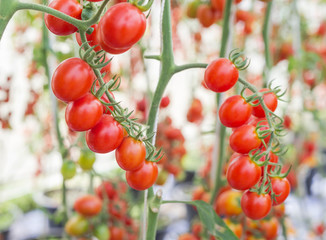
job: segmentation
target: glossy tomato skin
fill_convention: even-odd
[[[111,54],[118,55],[116,54],[121,54],[129,50],[132,47],[120,48],[114,48],[107,44],[102,40],[102,36],[100,32],[98,30],[97,37],[99,44],[103,50]]]
[[[230,186],[235,189],[238,190],[246,190],[252,187],[259,182],[261,175],[261,168],[252,161],[248,155],[240,155],[240,156],[233,160],[229,165],[227,171],[227,180]]]
[[[248,189],[243,195],[241,199],[241,206],[246,216],[254,220],[258,220],[263,218],[268,215],[270,211],[272,206],[272,202],[271,197],[267,194],[259,194],[255,192],[250,192]]]
[[[76,200],[74,204],[74,207],[75,211],[82,215],[86,217],[91,217],[99,214],[102,208],[102,201],[97,196],[91,195],[84,195]]]
[[[64,21],[49,14],[45,14],[44,17],[45,23],[48,29],[53,33],[60,36],[70,35],[78,30],[76,27],[71,24]],[[76,0],[53,0],[49,5],[49,7],[59,11],[77,19],[81,19],[82,7]]]
[[[118,148],[116,150],[115,154],[117,163],[123,170],[128,171],[134,171],[138,169],[144,164],[146,155],[146,150],[145,146],[142,142],[131,137],[126,137],[122,142]]]
[[[144,14],[135,6],[129,3],[119,3],[109,8],[108,10],[101,19],[99,23],[99,32],[101,40],[104,44],[112,48],[117,49],[124,49],[129,48],[137,42],[138,42],[143,35],[146,29],[146,18]]]
[[[229,189],[222,193],[217,197],[215,209],[216,213],[220,216],[224,216],[229,217],[241,215],[242,211],[240,204],[240,200],[242,195],[241,192],[236,191],[231,189]]]
[[[197,12],[196,15],[199,21],[203,27],[207,28],[214,24],[214,23],[216,20],[215,14],[214,10],[208,5],[206,4],[202,4],[197,8]]]
[[[88,232],[89,226],[88,222],[83,216],[77,215],[75,215],[69,219],[65,225],[65,231],[71,236],[81,236]]]
[[[80,98],[79,99],[68,104],[65,112],[65,116],[66,122],[69,128],[74,131],[85,131],[90,129],[94,127],[98,123],[100,119],[103,114],[103,110],[101,102],[97,98],[88,92],[84,97]]]
[[[112,151],[116,149],[121,143],[123,139],[123,128],[120,123],[117,122],[112,116],[107,114],[103,114],[100,120],[96,126],[86,132],[86,141],[89,148],[93,151],[97,153],[107,153]]]
[[[75,162],[68,160],[67,160],[63,162],[61,169],[61,173],[64,179],[67,180],[73,178],[76,174],[76,166]]]
[[[215,92],[224,92],[228,90],[233,87],[236,83],[238,79],[239,75],[239,73],[234,64],[229,60],[224,58],[221,58],[214,61],[209,64],[205,71],[204,80],[206,84],[207,87],[211,90]]]
[[[219,117],[222,124],[227,127],[234,128],[239,127],[246,123],[249,119],[251,115],[252,111],[252,106],[248,103],[239,95],[234,95],[225,100],[223,104],[221,106],[219,110]]]
[[[100,48],[99,43],[97,37],[98,25],[96,24],[95,24],[90,27],[94,29],[93,30],[91,34],[86,34],[86,38],[90,46],[92,47],[96,45],[99,45],[94,48],[94,51],[99,51],[101,50],[101,46]],[[79,32],[76,32],[76,40],[80,47],[82,44],[81,37]]]
[[[95,80],[95,76],[91,67],[84,61],[79,58],[69,58],[62,62],[56,69],[52,77],[51,83],[51,87],[54,94],[57,98],[63,101],[68,102],[76,100],[80,98],[88,93],[91,87],[94,80]]]
[[[251,125],[243,125],[238,128],[234,130],[229,139],[230,147],[231,147],[233,151],[243,154],[248,154],[251,150],[256,149],[261,145],[261,140],[259,139],[254,127]]]
[[[272,92],[268,93],[265,93],[263,96],[263,100],[267,107],[267,108],[273,112],[274,112],[277,107],[278,103],[278,100],[276,95]],[[260,118],[261,118],[265,117],[265,113],[261,105],[259,104],[258,106],[254,107],[253,108],[252,114],[257,117]],[[259,91],[260,92],[264,93],[262,92],[270,91],[270,89],[264,88]],[[257,100],[253,102],[254,104],[258,103],[258,100]]]
[[[142,167],[135,171],[127,171],[126,174],[126,179],[129,186],[136,190],[140,191],[145,190],[152,186],[156,181],[158,174],[158,169],[156,163],[148,161],[144,161],[146,162],[142,165]]]
[[[291,186],[287,178],[278,178],[276,177],[271,179],[272,189],[275,194],[280,196],[275,196],[275,200],[277,201],[273,201],[273,206],[275,206],[281,204],[285,201],[289,194],[291,190]]]

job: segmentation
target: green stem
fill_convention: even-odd
[[[214,170],[216,174],[212,174],[213,177],[216,176],[214,180],[213,178],[214,185],[210,201],[211,204],[213,204],[215,200],[217,194],[222,184],[222,168],[225,156],[225,143],[226,127],[218,121],[218,127],[217,125],[216,135],[218,139],[217,143],[214,147],[214,153],[218,151],[218,158],[214,157],[213,161],[217,160],[216,168]],[[229,27],[231,8],[232,4],[232,0],[227,0],[224,11],[223,24],[222,40],[221,44],[220,53],[220,58],[225,57],[226,53],[229,36]],[[222,94],[217,94],[216,98],[217,100],[217,105],[219,106],[221,102],[222,98]],[[218,115],[217,118],[218,120]]]
[[[281,225],[282,229],[282,234],[285,240],[289,239],[287,237],[287,231],[285,223],[285,219],[283,216],[280,220]]]
[[[189,63],[191,64],[186,64],[179,66],[175,66],[174,73],[177,73],[181,71],[193,68],[206,68],[208,64],[204,63]]]
[[[0,0],[0,41],[1,41],[3,34],[7,25],[14,14],[17,10],[17,0]]]
[[[266,87],[269,79],[269,73],[272,66],[270,50],[269,42],[270,24],[270,19],[272,7],[272,2],[274,1],[270,1],[267,5],[267,7],[264,20],[262,33],[264,42],[265,62],[264,80],[263,85],[264,83],[264,87]]]

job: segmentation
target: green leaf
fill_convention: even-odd
[[[224,240],[224,239],[231,240],[238,240],[238,237],[232,232],[221,218],[217,215],[212,207],[212,206],[205,202],[200,200],[196,200],[198,201],[192,201],[186,202],[196,207],[201,221],[205,226],[209,232],[211,234]]]

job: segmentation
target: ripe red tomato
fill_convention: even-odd
[[[189,122],[196,123],[200,123],[202,121],[203,117],[203,108],[202,104],[200,100],[196,98],[194,98],[187,113],[187,119]]]
[[[76,215],[69,219],[65,225],[65,232],[71,236],[81,236],[85,234],[88,231],[89,227],[88,221],[82,216],[78,215]]]
[[[146,18],[144,14],[135,6],[129,3],[119,3],[109,8],[105,14],[100,20],[98,28],[101,41],[100,42],[101,46],[105,51],[105,46],[115,49],[129,49],[133,45],[140,40],[144,33],[146,28]]]
[[[82,215],[86,217],[91,217],[97,215],[101,212],[102,206],[102,201],[97,196],[91,195],[84,195],[76,200],[74,204],[74,207],[75,211]]]
[[[243,195],[241,199],[241,205],[242,209],[246,216],[254,220],[258,220],[263,218],[268,215],[271,209],[272,205],[272,201],[269,195],[267,194],[259,194],[255,192],[250,192],[248,189]]]
[[[79,58],[69,58],[62,62],[56,69],[52,77],[51,83],[51,87],[54,94],[57,98],[63,101],[67,102],[76,100],[80,98],[85,95],[90,89],[95,79],[95,76],[91,67],[85,62]]]
[[[169,96],[166,96],[162,98],[160,104],[160,108],[165,108],[170,104],[170,100]]]
[[[225,4],[225,0],[211,0],[211,4],[213,9],[221,13],[223,13]]]
[[[230,146],[234,151],[239,153],[246,154],[250,152],[252,150],[257,148],[261,145],[261,141],[258,137],[254,127],[251,125],[243,125],[238,128],[234,130],[230,137],[229,142],[230,142]]]
[[[78,30],[75,26],[49,14],[45,14],[44,17],[45,23],[48,29],[53,33],[57,35],[63,36],[72,34]],[[74,0],[53,0],[49,5],[49,7],[59,11],[77,19],[81,19],[82,7],[78,1]]]
[[[123,127],[110,115],[104,114],[101,118],[97,125],[88,131],[86,133],[86,142],[89,148],[93,151],[97,153],[107,153],[112,151],[116,149],[121,143],[123,139]]]
[[[109,228],[110,232],[110,239],[108,240],[124,240],[126,236],[126,232],[125,229],[119,227],[113,226],[112,226]]]
[[[86,95],[79,99],[68,104],[65,113],[65,119],[68,126],[71,130],[76,131],[85,131],[90,129],[94,127],[98,123],[101,118],[103,114],[103,110],[101,102],[97,98],[88,92]]]
[[[267,108],[273,112],[274,112],[277,107],[278,103],[278,100],[276,95],[272,92],[268,93],[265,93],[263,96],[263,100],[267,107]],[[261,118],[265,117],[265,113],[261,105],[259,104],[258,106],[254,107],[253,108],[252,114],[257,117],[260,118]],[[270,91],[270,89],[264,88],[259,91],[260,92],[264,93],[262,92]],[[259,103],[258,102],[258,100],[252,102],[255,104]]]
[[[178,240],[197,240],[197,237],[194,235],[190,233],[185,233],[181,235],[178,237]]]
[[[111,54],[120,54],[125,52],[129,50],[132,47],[122,48],[118,48],[120,49],[114,48],[108,45],[103,41],[101,33],[98,30],[97,35],[97,39],[99,43],[99,44],[103,50]]]
[[[115,152],[116,160],[119,166],[126,171],[134,171],[138,169],[144,164],[146,155],[146,150],[145,146],[142,142],[131,137],[126,137],[122,142]]]
[[[273,202],[273,206],[278,205],[284,202],[288,196],[290,192],[291,188],[290,184],[287,178],[272,178],[271,180],[272,188],[273,192],[277,195],[279,195],[280,196],[275,196],[276,203],[274,200]]]
[[[230,186],[235,189],[240,190],[244,190],[248,189],[252,187],[259,182],[261,175],[261,168],[252,161],[248,155],[240,155],[240,156],[233,160],[229,165],[227,171],[227,180]]]
[[[206,84],[207,87],[211,90],[215,92],[224,92],[228,90],[233,87],[236,83],[238,79],[239,75],[239,73],[237,69],[233,63],[229,60],[224,58],[221,58],[214,61],[209,64],[205,71],[204,80]]]
[[[231,97],[225,100],[225,101],[221,106],[219,110],[219,117],[221,122],[224,126],[232,128],[239,127],[244,124],[248,121],[251,115],[252,109],[251,105],[244,100],[240,95],[235,95]]]
[[[158,169],[156,163],[148,161],[145,161],[145,162],[142,167],[135,171],[127,171],[126,174],[126,179],[129,186],[139,191],[141,191],[147,189],[153,185],[156,181],[158,174]]]
[[[116,198],[117,196],[117,192],[114,187],[114,186],[111,182],[107,181],[103,181],[96,189],[95,191],[98,197],[103,200],[104,199],[103,194],[104,193],[109,200],[112,200]]]
[[[94,51],[99,51],[101,50],[101,46],[100,48],[99,43],[97,37],[98,26],[99,25],[95,24],[91,26],[93,29],[92,33],[88,34],[86,34],[86,38],[90,46],[92,47],[96,45],[99,45],[94,48]],[[79,32],[76,32],[76,38],[77,42],[79,45],[80,47],[82,44],[81,37]]]
[[[215,21],[217,20],[215,14],[214,10],[208,5],[206,4],[201,4],[197,9],[197,15],[196,15],[199,21],[203,27],[207,28],[214,24]]]

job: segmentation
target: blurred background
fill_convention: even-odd
[[[0,45],[0,239],[61,239],[63,231],[61,201],[62,176],[61,172],[62,162],[57,135],[59,131],[63,139],[63,145],[69,152],[69,159],[74,162],[77,172],[73,179],[66,181],[68,206],[71,208],[75,200],[90,188],[94,189],[105,183],[117,193],[120,199],[108,207],[110,219],[116,228],[124,229],[127,234],[124,239],[137,239],[142,212],[143,196],[139,192],[131,191],[125,182],[124,173],[117,165],[113,153],[97,155],[92,172],[83,170],[79,165],[79,160],[87,148],[83,134],[70,131],[64,120],[65,104],[54,97],[48,84],[53,72],[59,63],[68,57],[77,56],[79,48],[74,35],[66,37],[56,37],[44,27],[42,14],[34,11],[21,11],[15,15],[6,29]],[[256,233],[255,237],[243,239],[294,239],[298,240],[325,239],[326,183],[325,173],[326,167],[325,131],[326,113],[326,0],[273,0],[269,25],[270,31],[269,38],[272,67],[266,68],[262,32],[267,3],[256,0],[243,0],[233,4],[229,28],[231,33],[227,53],[236,48],[240,48],[251,61],[249,68],[241,72],[242,77],[260,88],[268,82],[287,91],[275,112],[284,118],[287,134],[283,139],[288,151],[280,160],[286,166],[293,166],[288,178],[292,187],[290,196],[278,212],[273,212],[266,221],[276,229],[277,236],[273,238],[265,237],[262,222],[247,223]],[[160,164],[160,171],[155,190],[163,189],[163,198],[169,200],[188,200],[196,198],[198,191],[206,192],[212,174],[212,150],[216,137],[216,95],[203,86],[204,69],[191,69],[175,75],[168,86],[161,103],[156,145],[164,150],[168,159]],[[132,110],[141,123],[146,123],[151,98],[158,81],[160,65],[158,61],[143,58],[144,55],[160,53],[160,1],[155,1],[147,21],[148,25],[144,37],[130,50],[123,54],[114,56],[108,69],[108,77],[118,74],[121,78],[121,86],[114,94],[117,101]],[[175,59],[177,64],[196,62],[208,63],[219,56],[223,20],[219,19],[207,27],[192,9],[206,3],[200,1],[172,0],[172,28]],[[193,208],[182,204],[168,204],[161,207],[157,239],[175,240],[185,233],[195,232],[198,227],[198,216]],[[224,99],[240,89],[236,88],[226,93]],[[172,139],[167,132],[173,132],[177,137]],[[236,218],[231,224],[242,225]],[[231,150],[227,148],[227,159],[231,154]]]

